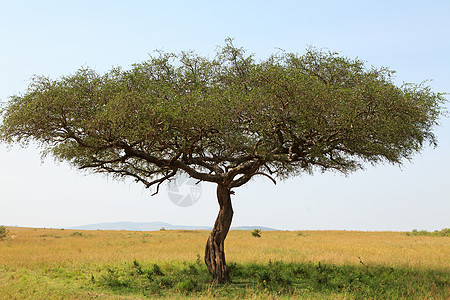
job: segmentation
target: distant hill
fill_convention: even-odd
[[[204,230],[208,231],[212,230],[212,227],[206,226],[197,226],[177,225],[173,225],[168,223],[162,222],[113,222],[109,223],[101,223],[78,226],[68,227],[64,229],[89,230],[117,230],[140,231],[157,231],[164,227],[167,230]],[[247,230],[260,229],[264,231],[273,231],[278,230],[273,228],[260,226],[239,226],[235,227],[231,227],[231,230]]]

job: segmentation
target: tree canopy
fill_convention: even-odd
[[[307,172],[333,170],[348,173],[363,167],[367,163],[387,162],[399,164],[423,149],[426,144],[436,145],[436,139],[433,130],[443,112],[444,94],[434,92],[424,84],[395,85],[393,79],[394,71],[384,68],[366,68],[361,60],[348,58],[337,53],[310,48],[302,55],[280,51],[267,59],[258,61],[228,40],[224,46],[219,48],[213,58],[203,57],[193,52],[167,53],[161,52],[127,70],[115,68],[102,75],[89,68],[80,69],[75,74],[55,79],[36,75],[25,94],[13,96],[2,111],[3,122],[0,128],[0,139],[8,143],[38,142],[45,154],[49,154],[78,168],[119,177],[131,177],[147,187],[156,185],[156,193],[161,183],[174,177],[179,171],[183,171],[193,178],[218,184],[219,203],[222,211],[221,196],[246,183],[255,175],[267,176],[272,180],[294,176]],[[221,231],[222,246],[229,227]],[[217,281],[227,281],[226,276]]]

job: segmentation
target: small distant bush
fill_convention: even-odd
[[[409,236],[438,236],[449,237],[450,235],[450,230],[449,228],[445,228],[441,230],[435,230],[434,232],[430,232],[425,230],[420,230],[414,229],[410,232],[406,232],[406,235]]]
[[[252,236],[255,237],[256,237],[260,238],[261,236],[261,230],[259,229],[254,229],[252,232]]]
[[[0,240],[3,240],[5,237],[6,239],[6,237],[9,232],[6,227],[2,226],[0,226]]]
[[[162,227],[161,226],[160,231],[165,231],[167,229],[164,227]]]
[[[80,232],[77,231],[72,233],[68,236],[75,237],[80,237],[84,236],[84,234]]]

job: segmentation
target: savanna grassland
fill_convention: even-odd
[[[246,299],[280,299],[294,298],[317,299],[450,299],[450,238],[446,236],[408,235],[402,232],[288,231],[262,232],[261,237],[253,237],[250,231],[231,231],[226,241],[226,253],[232,279],[231,283],[223,285],[211,285],[209,275],[202,259],[209,231],[167,231],[145,232],[117,231],[83,231],[10,227],[8,236],[0,242],[0,299],[139,299],[155,297],[205,299],[214,297]]]

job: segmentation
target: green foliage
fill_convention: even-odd
[[[433,129],[443,112],[444,97],[422,84],[408,84],[398,87],[393,82],[393,71],[386,68],[366,68],[362,61],[310,48],[302,55],[282,52],[259,62],[228,39],[224,47],[219,48],[214,58],[201,57],[192,52],[162,53],[134,66],[129,70],[115,68],[103,75],[87,68],[56,80],[41,76],[35,77],[25,94],[13,96],[2,111],[3,123],[0,127],[0,140],[26,145],[33,140],[43,147],[43,155],[52,154],[56,159],[70,162],[74,166],[94,172],[109,173],[119,178],[128,176],[148,186],[159,183],[172,177],[181,169],[199,180],[219,182],[226,176],[235,188],[246,183],[252,176],[259,175],[286,177],[317,169],[350,172],[360,168],[364,162],[376,163],[382,161],[400,163],[422,149],[426,143],[436,144]]]
[[[253,231],[251,233],[253,237],[257,237],[260,238],[261,236],[261,230],[259,229],[253,229]]]
[[[182,293],[189,295],[190,294],[197,290],[199,290],[199,286],[198,282],[191,278],[186,278],[176,284],[176,289]]]
[[[205,265],[194,262],[157,262],[161,272],[154,273],[155,263],[136,261],[125,263],[117,263],[113,265],[94,264],[89,265],[46,267],[41,269],[1,268],[3,278],[16,288],[17,293],[12,294],[14,298],[46,299],[50,298],[73,299],[83,299],[87,297],[147,299],[161,298],[172,299],[186,298],[191,299],[205,298],[242,299],[342,299],[448,299],[450,282],[448,270],[426,270],[396,267],[374,266],[369,267],[315,263],[290,263],[278,261],[265,264],[245,263],[230,263],[229,266],[233,282],[222,285],[211,285],[211,278]],[[11,298],[1,290],[0,297]]]
[[[154,264],[152,268],[152,274],[159,276],[165,275],[164,274],[161,269],[157,264]]]
[[[201,280],[204,284],[209,281],[210,276],[205,267],[195,263],[184,264],[181,266],[169,266],[164,272],[158,264],[147,265],[139,263],[135,260],[131,267],[108,267],[104,273],[97,282],[98,285],[113,289],[115,293],[121,294],[138,293],[149,296],[154,295],[161,295],[170,291],[186,295],[202,290],[198,280]]]
[[[450,235],[450,230],[449,228],[445,228],[440,230],[438,230],[432,231],[434,232],[429,232],[425,230],[421,230],[413,229],[412,232],[406,232],[406,235],[409,236],[440,236],[449,237]]]
[[[339,295],[355,299],[421,299],[426,296],[438,299],[444,299],[450,283],[447,272],[441,271],[423,271],[407,269],[384,267],[373,267],[367,268],[355,266],[341,266],[318,263],[287,263],[278,261],[265,264],[230,264],[230,271],[233,278],[233,283],[222,285],[211,285],[209,275],[205,266],[195,263],[186,263],[165,265],[163,272],[154,273],[155,265],[147,265],[134,262],[131,266],[115,267],[107,267],[103,275],[96,285],[111,290],[120,295],[139,295],[150,298],[157,296],[176,297],[176,295],[187,295],[193,298],[204,296],[212,297],[245,298],[257,295],[282,297],[307,298],[315,295],[319,298],[325,298],[332,295]]]
[[[0,226],[0,240],[3,240],[7,236],[9,232],[7,228],[3,226]]]

